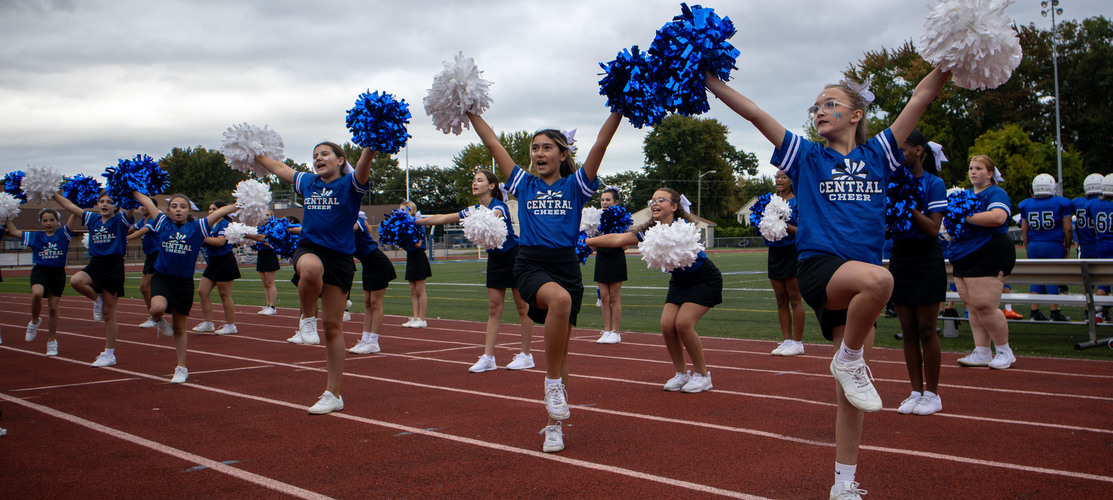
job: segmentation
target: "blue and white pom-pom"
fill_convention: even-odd
[[[62,175],[55,169],[48,167],[29,167],[25,172],[21,185],[22,189],[26,195],[28,202],[33,203],[40,204],[52,199],[54,194],[59,190],[59,186],[63,179]]]
[[[704,83],[705,73],[709,72],[716,77],[725,81],[729,80],[731,70],[737,69],[735,62],[740,52],[727,41],[736,31],[729,17],[719,18],[712,9],[695,6],[691,8],[681,3],[682,13],[657,31],[656,37],[648,51],[654,64],[654,78],[658,83],[664,109],[688,116],[704,113],[709,110]]]
[[[112,198],[117,207],[124,210],[134,210],[140,207],[132,193],[136,191],[149,196],[159,193],[167,189],[169,182],[168,174],[149,156],[140,154],[131,159],[120,159],[117,166],[107,168],[103,176],[107,178],[105,191],[108,196]]]
[[[101,188],[100,182],[96,178],[79,174],[63,181],[60,187],[61,194],[71,202],[81,208],[89,208],[95,206],[99,198],[99,192]]]
[[[436,129],[440,130],[446,134],[451,133],[459,136],[465,128],[470,128],[470,122],[465,114],[480,115],[490,107],[492,100],[488,93],[492,82],[481,78],[481,72],[471,57],[466,58],[461,51],[454,58],[454,63],[443,62],[444,70],[435,76],[432,85],[423,101],[425,112],[431,118]]]
[[[578,234],[578,238],[575,247],[577,257],[582,265],[585,264],[590,256],[594,251],[586,242],[588,235],[582,231]]]
[[[772,195],[765,205],[759,222],[757,226],[759,231],[763,238],[769,241],[777,241],[787,236],[787,222],[791,217],[791,208],[785,200],[777,195]]]
[[[649,268],[658,268],[666,272],[689,266],[697,260],[699,254],[704,248],[697,225],[683,220],[677,220],[667,225],[659,222],[647,230],[643,239],[638,246],[641,256]]]
[[[420,226],[416,224],[415,220],[405,209],[395,209],[379,224],[379,237],[381,243],[393,245],[408,250],[416,247],[419,242],[424,238],[424,232]]]
[[[637,128],[656,125],[667,113],[660,98],[658,82],[654,78],[652,64],[635,44],[631,49],[624,49],[616,55],[616,59],[606,63],[599,63],[606,75],[599,81],[600,95],[607,96],[607,105],[612,112],[620,112]]]
[[[750,225],[756,228],[760,226],[766,207],[774,195],[771,193],[766,193],[759,196],[755,203],[750,208],[749,221]]]
[[[591,207],[586,207],[582,209],[581,215],[581,219],[579,227],[579,231],[586,234],[589,237],[593,237],[600,234],[599,228],[602,209]]]
[[[482,248],[491,249],[501,248],[505,242],[508,235],[506,224],[495,212],[487,207],[481,206],[470,208],[467,215],[462,222],[463,230],[465,237],[474,244]]]
[[[923,58],[943,71],[950,71],[956,85],[968,89],[992,89],[1007,81],[1022,59],[1022,49],[1012,21],[1004,11],[1014,0],[942,0],[933,6],[923,24],[923,32],[920,39],[919,50]]]
[[[251,235],[258,234],[258,228],[254,226],[238,222],[232,222],[224,229],[224,234],[229,244],[236,245],[244,243],[247,235]]]
[[[288,219],[284,218],[270,218],[267,222],[257,227],[257,234],[262,234],[266,237],[266,242],[270,245],[276,254],[284,258],[292,257],[296,251],[297,245],[300,238],[300,234],[293,234],[289,232],[291,225]]]
[[[259,225],[268,219],[266,212],[271,203],[272,197],[269,185],[253,179],[249,179],[238,183],[235,189],[231,194],[235,197],[237,207],[239,207],[239,219],[249,225]]]
[[[362,93],[356,100],[354,107],[347,111],[346,125],[353,136],[352,142],[363,148],[369,148],[377,152],[395,154],[403,147],[411,136],[407,132],[406,125],[410,120],[409,104],[403,100],[395,100],[391,94],[384,92],[369,92]]]
[[[886,210],[885,214],[886,230],[894,235],[910,230],[913,226],[912,218],[913,210],[920,208],[920,204],[924,197],[922,185],[905,167],[900,166],[890,174],[886,192]]]
[[[976,229],[974,225],[965,222],[965,218],[979,211],[980,205],[977,197],[971,190],[959,189],[949,191],[947,203],[947,211],[943,221],[943,226],[950,237],[950,241],[962,241],[974,235]]]
[[[21,203],[25,203],[27,200],[27,196],[21,187],[22,181],[25,175],[23,171],[17,170],[6,174],[3,179],[4,185],[4,192],[18,199]]]
[[[277,132],[270,129],[265,125],[261,128],[255,125],[244,123],[229,127],[223,134],[223,139],[221,150],[225,158],[225,162],[233,169],[247,173],[255,173],[256,177],[263,178],[271,173],[256,162],[256,157],[263,156],[282,162],[285,158],[284,151],[284,142]]]
[[[623,206],[619,205],[604,208],[600,216],[599,231],[603,234],[610,234],[623,233],[627,232],[632,224],[632,217],[628,210]]]
[[[9,220],[13,220],[19,213],[21,201],[14,196],[6,192],[0,192],[0,224],[1,224]]]

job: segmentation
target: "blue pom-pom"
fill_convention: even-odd
[[[705,73],[709,72],[716,77],[725,81],[730,80],[730,71],[737,68],[735,63],[740,52],[727,41],[736,31],[729,17],[719,18],[713,10],[696,5],[691,8],[682,3],[682,13],[657,31],[656,38],[648,50],[654,65],[654,79],[660,86],[660,93],[665,109],[689,116],[703,113],[709,110],[704,83]]]
[[[750,209],[749,221],[751,226],[755,227],[759,227],[766,207],[772,198],[773,194],[771,193],[767,193],[760,196]]]
[[[582,264],[586,264],[587,259],[593,252],[592,248],[586,243],[587,233],[580,231],[575,247],[577,256]]]
[[[886,211],[885,216],[886,230],[893,234],[898,234],[909,230],[913,227],[912,216],[912,209],[923,210],[922,204],[924,196],[924,192],[921,184],[905,167],[901,166],[891,173],[887,187]]]
[[[284,258],[291,258],[296,252],[297,246],[300,239],[300,234],[294,234],[289,232],[290,228],[299,226],[290,223],[288,219],[284,218],[271,218],[263,224],[257,227],[258,233],[264,235],[267,243],[270,245],[276,254]],[[256,244],[257,251],[260,244]]]
[[[408,251],[417,248],[420,241],[424,239],[424,231],[422,227],[416,224],[415,220],[405,209],[395,209],[379,224],[379,238],[381,243],[388,244],[400,247]]]
[[[658,84],[653,78],[652,64],[635,44],[630,50],[625,49],[617,54],[616,59],[607,63],[599,63],[607,75],[599,81],[601,95],[607,95],[607,105],[612,112],[620,112],[638,129],[646,125],[655,126],[667,113],[660,98]]]
[[[64,197],[76,205],[81,208],[90,208],[96,205],[99,198],[99,192],[101,188],[99,181],[95,178],[81,174],[75,176],[67,179],[61,184],[60,189]]]
[[[389,93],[376,91],[362,93],[357,99],[353,108],[347,111],[346,125],[353,136],[353,142],[363,148],[369,148],[377,152],[392,154],[396,153],[403,147],[411,136],[407,132],[406,126],[412,116],[404,99],[396,101]]]
[[[973,225],[965,222],[965,218],[979,212],[980,204],[976,195],[971,190],[960,190],[948,195],[947,210],[943,223],[947,231],[951,235],[952,241],[961,241],[969,238],[974,235],[977,228]]]
[[[21,203],[27,203],[27,198],[26,193],[22,190],[21,186],[25,173],[22,171],[17,170],[6,174],[4,178],[4,192],[9,194],[20,200]]]
[[[116,167],[108,167],[102,175],[107,178],[105,192],[121,210],[134,210],[140,207],[133,195],[133,191],[137,191],[148,196],[157,194],[168,187],[168,176],[150,156],[140,154],[131,159],[120,159]]]
[[[626,233],[632,224],[632,216],[624,206],[616,205],[601,210],[599,229],[602,234]]]

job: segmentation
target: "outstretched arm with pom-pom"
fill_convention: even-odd
[[[5,223],[7,235],[9,237],[18,238],[22,238],[23,234],[21,230],[16,227],[11,219],[7,219]]]
[[[441,214],[425,216],[414,221],[417,225],[428,226],[458,223],[461,221],[460,217],[458,213],[452,213],[450,214]]]
[[[935,67],[916,87],[909,101],[890,127],[892,133],[897,144],[902,144],[913,130],[924,112],[950,78],[950,73],[946,73]]]
[[[594,248],[617,248],[636,245],[638,244],[637,236],[630,232],[608,234],[587,238],[586,244]]]
[[[63,196],[60,192],[56,192],[53,196],[54,201],[58,203],[63,209],[80,218],[84,217],[84,210]]]
[[[499,141],[497,136],[493,129],[478,114],[466,113],[473,129],[490,152],[504,179],[509,178],[515,165],[515,161]]]
[[[705,87],[710,91],[720,100],[735,112],[754,125],[758,130],[774,147],[779,149],[785,136],[786,128],[768,113],[759,107],[751,100],[732,88],[717,77],[709,73],[705,77]]]

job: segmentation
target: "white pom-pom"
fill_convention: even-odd
[[[59,191],[59,186],[63,179],[62,175],[55,169],[48,167],[28,167],[25,171],[25,175],[21,183],[21,189],[26,193],[28,203],[40,204],[53,199],[54,194]]]
[[[224,139],[222,143],[221,150],[225,157],[226,163],[234,169],[248,173],[255,172],[257,177],[263,178],[271,173],[255,161],[256,156],[263,156],[280,161],[285,160],[283,139],[276,132],[264,126],[262,128],[246,123],[231,126],[223,133]]]
[[[84,248],[88,249],[89,247],[89,233],[85,232],[82,237],[82,243],[84,247]]]
[[[232,222],[225,228],[224,233],[228,243],[234,245],[238,245],[244,243],[246,235],[251,235],[258,234],[257,227],[237,222]]]
[[[923,32],[920,39],[920,52],[923,58],[942,70],[951,72],[956,85],[969,89],[995,88],[1008,80],[1022,59],[1022,50],[1011,20],[1004,11],[1014,0],[942,0],[932,7],[923,25]]]
[[[758,227],[759,231],[766,240],[771,241],[777,241],[787,236],[787,222],[791,216],[791,208],[784,199],[774,194],[770,199],[766,206],[760,223]]]
[[[20,200],[11,194],[4,192],[0,192],[0,223],[3,223],[9,220],[13,220],[19,213]]]
[[[646,231],[643,240],[638,246],[643,259],[647,264],[649,268],[657,268],[667,272],[679,268],[687,267],[696,261],[699,252],[704,250],[699,229],[696,224],[687,222],[683,220],[676,220],[672,225],[664,225],[659,222]]]
[[[599,229],[602,210],[594,207],[585,207],[582,211],[579,231],[584,232],[589,237],[593,237],[601,234]]]
[[[465,237],[478,246],[489,249],[499,248],[505,243],[508,233],[504,220],[487,207],[480,206],[469,209],[468,215],[462,222]]]
[[[444,62],[444,70],[435,76],[432,86],[423,100],[426,113],[430,116],[436,128],[446,134],[451,133],[458,135],[462,133],[463,128],[471,128],[465,113],[479,114],[488,109],[492,101],[487,92],[491,82],[480,77],[481,73],[472,58],[465,58],[462,52],[455,56],[454,63]]]
[[[271,202],[272,196],[268,185],[256,180],[248,180],[239,182],[232,194],[236,199],[236,206],[240,208],[239,219],[248,225],[260,225],[268,219],[266,212]]]

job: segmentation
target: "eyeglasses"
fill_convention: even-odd
[[[661,197],[663,198],[657,198],[648,200],[647,206],[651,207],[655,204],[659,204],[672,203],[671,199]]]
[[[834,99],[829,99],[821,104],[812,106],[807,109],[809,119],[814,120],[821,108],[823,112],[828,113],[832,112],[836,106],[843,106],[851,109],[855,109],[851,106],[840,102]]]

